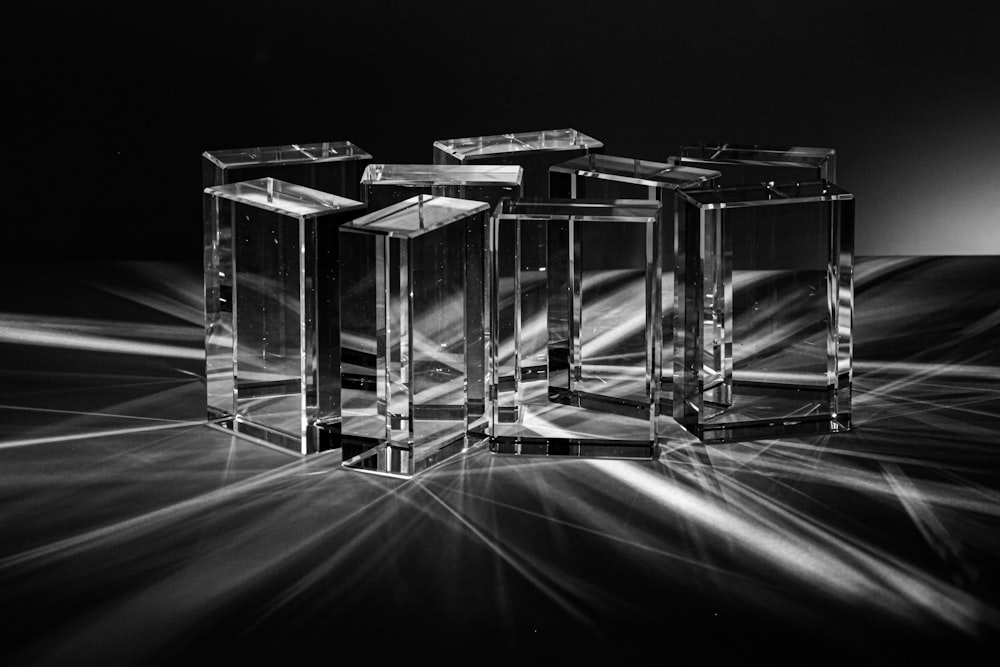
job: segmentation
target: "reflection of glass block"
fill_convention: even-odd
[[[522,197],[537,198],[548,198],[548,169],[552,165],[604,149],[601,142],[572,128],[542,131],[434,141],[434,163],[439,164],[490,164],[519,165],[523,168]],[[546,371],[545,306],[545,261],[546,249],[545,226],[526,221],[520,232],[520,255],[522,278],[524,282],[520,306],[523,323],[521,359],[524,371],[543,375]]]
[[[339,226],[363,212],[363,203],[266,177],[256,180],[206,188],[206,206],[215,210],[221,225],[232,230],[232,326],[234,345],[228,377],[215,379],[226,390],[216,397],[233,430],[304,454],[329,447],[330,426],[339,419],[339,345],[337,267]],[[212,331],[206,331],[206,346],[213,345]]]
[[[269,147],[259,147],[213,151],[203,153],[203,188],[270,177],[354,200],[359,200],[358,183],[362,170],[371,157],[368,153],[348,141]],[[232,333],[232,230],[226,220],[220,218],[213,199],[208,199],[204,214],[204,237],[205,297],[207,340],[206,351],[207,403],[209,419],[230,416],[233,344]]]
[[[853,195],[826,181],[678,192],[676,304],[673,413],[679,423],[705,441],[723,441],[801,433],[825,433],[847,430],[851,422],[854,212]]]
[[[508,226],[515,234],[526,220],[547,226],[548,234],[547,280],[548,382],[523,381],[519,349],[522,340],[516,333],[499,328],[495,331],[494,378],[496,389],[490,448],[494,453],[651,458],[660,427],[659,382],[648,381],[659,376],[661,335],[659,242],[661,205],[654,201],[631,200],[607,201],[505,202],[496,219],[493,237],[495,242]],[[605,246],[609,234],[615,238],[615,252],[607,252]],[[495,243],[498,262],[505,249]],[[511,276],[517,294],[518,273]],[[504,280],[503,272],[497,271],[495,281]],[[497,298],[494,309],[503,307]]]
[[[465,431],[486,421],[488,405],[467,403],[467,379],[487,376],[485,349],[489,342],[482,332],[468,331],[466,324],[477,317],[482,321],[486,289],[483,261],[467,247],[485,248],[490,207],[482,202],[421,195],[362,217],[341,228],[341,328],[343,385],[342,440],[345,467],[409,477],[465,448]]]
[[[580,199],[647,199],[660,201],[662,208],[663,230],[660,236],[662,269],[661,308],[663,316],[662,373],[661,399],[668,405],[672,394],[672,385],[674,297],[674,234],[675,190],[709,186],[721,175],[717,171],[597,154],[592,154],[550,167],[550,190],[553,197]],[[591,251],[615,256],[626,251],[636,254],[630,261],[638,265],[646,249],[640,244],[622,247],[617,229],[609,225],[595,232],[591,242]]]
[[[721,144],[708,145],[704,144],[697,146],[683,146],[679,157],[672,160],[678,164],[686,166],[718,170],[723,176],[712,184],[718,187],[732,187],[746,185],[754,185],[766,182],[785,183],[825,180],[832,182],[836,180],[836,159],[835,150],[828,148],[806,147],[772,147],[751,145]]]
[[[439,164],[433,165],[411,164],[371,164],[366,167],[361,179],[362,196],[371,212],[420,194],[449,197],[487,202],[494,208],[502,198],[520,199],[523,168],[513,165],[465,165]]]

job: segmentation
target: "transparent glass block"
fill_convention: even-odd
[[[337,273],[338,227],[365,211],[363,203],[270,178],[205,188],[205,204],[232,233],[231,252],[233,349],[229,364],[230,374],[214,379],[224,389],[217,398],[222,412],[230,417],[224,423],[236,432],[304,454],[335,446],[329,435],[339,417],[340,374]],[[213,344],[212,331],[207,330],[206,346]]]
[[[720,177],[719,171],[599,154],[591,154],[550,167],[550,190],[553,198],[592,199],[646,199],[660,201],[662,208],[661,256],[662,272],[661,299],[662,323],[661,399],[664,403],[663,409],[669,414],[672,391],[674,296],[674,242],[675,190],[710,186]],[[617,230],[608,225],[593,242],[596,252],[615,255],[627,250],[635,254],[636,262],[645,250],[640,244],[634,244],[629,248],[623,248]]]
[[[678,192],[676,304],[673,414],[679,423],[705,441],[725,441],[806,433],[831,433],[851,428],[854,210],[853,196],[832,183],[817,182]]]
[[[361,194],[371,212],[420,194],[449,197],[487,202],[494,208],[503,198],[520,199],[523,168],[517,165],[457,164],[368,164],[361,178]]]
[[[256,147],[203,152],[203,188],[270,177],[354,200],[360,200],[358,183],[364,166],[371,160],[371,155],[348,141],[266,147]],[[233,354],[232,319],[232,230],[227,220],[221,219],[213,200],[208,200],[203,216],[205,285],[207,410],[209,419],[230,418],[232,362]]]
[[[671,159],[674,163],[686,166],[718,170],[723,175],[713,184],[717,187],[733,187],[745,185],[755,185],[767,182],[788,183],[822,180],[836,182],[836,154],[834,149],[814,147],[777,147],[731,144],[702,144],[697,146],[682,146],[679,157]]]
[[[523,167],[522,196],[526,198],[548,198],[548,167],[567,160],[603,150],[603,143],[575,129],[558,129],[541,131],[434,141],[434,164],[487,164],[518,165]],[[522,287],[520,307],[521,311],[523,348],[522,353],[523,372],[544,375],[547,368],[545,328],[545,272],[546,242],[544,226],[527,220],[520,232],[520,252]]]
[[[473,247],[485,248],[489,224],[489,206],[484,202],[420,195],[354,220],[341,228],[341,242],[342,440],[345,467],[398,476],[410,476],[464,449],[470,422],[483,417],[470,414],[466,386],[469,377],[487,377],[486,356],[469,352],[489,344],[478,331],[470,333],[465,323],[477,316],[482,318],[486,280],[483,263],[470,248],[469,239],[480,237]]]
[[[495,385],[494,417],[491,424],[491,452],[502,454],[651,458],[663,424],[659,401],[661,326],[660,224],[661,204],[650,200],[587,201],[553,200],[537,202],[505,202],[494,221],[491,249],[497,256],[496,265],[503,268],[499,258],[511,254],[504,244],[505,237],[516,239],[526,220],[546,226],[548,234],[546,295],[547,301],[548,374],[542,381],[522,375],[519,331],[496,327],[494,335],[493,374]],[[493,278],[498,282],[509,280],[518,294],[520,271],[508,275],[498,269]],[[616,252],[606,252],[609,233],[615,240]],[[494,318],[499,320],[502,303],[498,298],[494,305]]]

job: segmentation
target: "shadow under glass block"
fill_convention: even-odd
[[[341,228],[342,417],[341,428],[345,467],[408,477],[464,448],[465,431],[483,426],[488,416],[486,331],[466,326],[470,319],[482,321],[486,290],[483,256],[488,228],[489,206],[481,202],[421,195],[362,217]],[[384,457],[368,452],[383,446]]]
[[[238,433],[305,454],[333,445],[323,430],[340,418],[339,391],[340,375],[337,273],[338,227],[363,212],[363,203],[265,177],[259,180],[206,188],[206,206],[214,207],[233,231],[232,256],[233,296],[233,349],[231,374],[216,381],[225,386],[228,399],[224,406],[232,417],[221,422]],[[209,331],[206,346],[213,343]]]
[[[537,202],[505,202],[497,218],[493,237],[500,238],[505,231],[516,235],[525,220],[546,226],[548,239],[546,280],[548,372],[543,376],[522,373],[521,343],[516,331],[497,329],[493,376],[496,383],[491,452],[514,454],[649,458],[663,425],[658,400],[661,335],[659,242],[661,205],[655,201],[612,201],[561,200]],[[509,299],[496,300],[496,320]],[[516,273],[508,282],[523,290]],[[616,239],[610,249],[607,244],[608,232]],[[504,298],[505,290],[498,284],[497,293]],[[494,277],[499,282],[506,277],[500,272]]]
[[[682,189],[693,189],[712,186],[721,174],[717,171],[600,154],[591,154],[550,167],[550,190],[553,197],[577,199],[646,199],[660,202],[662,209],[662,230],[660,234],[662,338],[661,359],[661,399],[666,414],[671,411],[672,384],[674,305],[674,243],[675,191]],[[621,229],[608,225],[591,231],[587,244],[594,251],[616,256],[624,252],[631,252],[630,261],[637,265],[642,261],[646,251],[644,244],[637,239],[628,239],[628,228]],[[614,319],[615,311],[609,311],[609,316]]]
[[[723,441],[801,433],[839,432],[851,427],[851,405],[853,292],[853,196],[833,184],[823,181],[791,186],[759,186],[678,193],[678,310],[675,338],[673,414],[679,423],[705,441]]]
[[[206,151],[202,156],[203,188],[256,180],[268,177],[354,200],[360,200],[358,183],[364,166],[371,160],[371,155],[349,141],[315,143]],[[220,215],[217,202],[206,199],[203,215],[203,228],[206,346],[207,410],[209,419],[232,418],[231,399],[231,380],[233,368],[233,266],[233,231],[229,220]]]
[[[836,153],[834,149],[818,147],[784,147],[718,143],[681,147],[680,156],[672,159],[675,163],[684,166],[718,170],[722,176],[713,183],[717,187],[732,187],[765,183],[789,183],[822,180],[836,182]]]

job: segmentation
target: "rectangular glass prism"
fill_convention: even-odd
[[[517,165],[455,164],[369,164],[362,175],[361,188],[362,197],[371,212],[420,194],[457,198],[487,202],[493,209],[503,198],[520,199],[523,168]]]
[[[546,295],[547,303],[548,374],[539,382],[521,374],[521,340],[516,327],[496,326],[492,376],[495,384],[490,450],[498,454],[651,458],[662,426],[659,393],[661,331],[660,202],[644,200],[593,201],[554,200],[541,202],[504,202],[491,232],[491,251],[497,255],[496,266],[503,268],[500,258],[511,254],[503,244],[504,237],[516,237],[526,220],[546,226],[548,234]],[[515,294],[519,293],[519,271],[508,275],[498,269],[493,280],[513,282]],[[494,301],[494,321],[502,319],[502,300]],[[615,252],[605,251],[609,235],[615,239]]]
[[[363,168],[372,159],[370,154],[348,141],[218,150],[202,153],[203,188],[269,177],[357,201],[360,197],[358,184]],[[209,419],[230,418],[232,362],[233,354],[232,319],[232,230],[227,220],[220,218],[217,208],[213,205],[205,207],[203,224],[204,234],[204,279],[205,295],[207,411]]]
[[[756,185],[767,182],[788,183],[822,180],[836,182],[836,153],[834,149],[817,147],[783,147],[731,144],[703,144],[695,146],[682,146],[680,156],[672,159],[675,164],[686,166],[718,170],[722,175],[713,185],[720,187],[733,187],[745,185]]]
[[[304,454],[335,446],[330,434],[340,416],[340,376],[337,267],[339,226],[363,213],[363,203],[270,178],[205,188],[205,205],[214,211],[221,225],[231,230],[232,324],[233,347],[227,376],[215,378],[219,411],[228,416],[226,425],[235,431]],[[206,330],[206,347],[216,344],[211,330]]]
[[[675,192],[680,189],[689,189],[710,186],[720,177],[719,171],[599,154],[591,154],[550,167],[550,190],[553,198],[590,199],[646,199],[659,201],[662,208],[662,225],[660,254],[662,267],[661,304],[662,317],[661,399],[668,414],[672,393],[674,294],[674,240]],[[640,245],[623,248],[623,239],[614,227],[609,225],[598,232],[604,235],[593,238],[591,251],[612,255],[627,251],[640,256],[644,249]]]
[[[817,182],[678,192],[676,303],[673,415],[679,423],[704,441],[725,441],[808,433],[833,433],[851,428],[854,210],[853,196],[832,183]]]
[[[602,142],[572,128],[434,141],[434,164],[483,164],[518,165],[523,168],[522,193],[523,198],[547,198],[549,194],[549,166],[593,152],[600,152],[603,148]],[[524,371],[544,375],[547,371],[547,343],[545,335],[545,273],[546,241],[544,225],[526,220],[520,232],[520,267],[522,282],[520,309],[523,348],[520,352]]]
[[[410,476],[457,453],[466,447],[466,430],[488,416],[487,396],[468,398],[467,385],[487,376],[488,333],[467,323],[484,320],[486,285],[484,264],[474,248],[485,248],[490,218],[489,204],[461,199],[420,195],[357,219],[340,228],[341,244],[342,441],[345,467],[398,476]]]

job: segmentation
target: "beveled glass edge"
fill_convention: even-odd
[[[451,223],[490,209],[490,205],[485,202],[430,195],[418,195],[360,217],[341,226],[342,230],[374,233],[399,238],[415,238]],[[421,217],[420,229],[408,229],[390,226],[395,219],[409,219],[417,216]],[[434,218],[433,214],[439,214],[445,212],[445,216]],[[432,214],[431,220],[425,220],[428,211]]]
[[[473,164],[445,165],[423,164],[379,164],[367,164],[360,181],[362,185],[377,184],[408,185],[483,185],[487,186],[508,185],[521,186],[523,178],[523,167],[516,165],[485,165]]]
[[[594,218],[624,217],[639,219],[646,219],[659,215],[662,208],[661,202],[654,200],[626,199],[577,199],[513,200],[505,197],[495,208],[495,215],[506,218],[531,216],[538,217],[561,217],[572,216]]]
[[[480,157],[486,155],[501,155],[514,152],[550,152],[566,150],[593,149],[602,148],[604,144],[599,140],[573,128],[554,129],[457,138],[436,140],[433,147],[444,152],[461,161],[469,157]],[[460,144],[483,143],[491,140],[515,141],[524,145],[524,149],[520,151],[499,151],[492,153],[479,153],[472,156],[460,149]],[[536,141],[545,133],[564,133],[575,136],[573,143],[564,146],[542,147],[533,146],[531,142]]]
[[[363,208],[367,205],[362,202],[276,179],[267,177],[258,179],[208,187],[204,189],[204,193],[287,215],[306,218],[336,212],[343,212]]]
[[[707,143],[695,145],[683,145],[680,150],[681,154],[678,159],[682,161],[686,159],[736,164],[746,164],[764,166],[794,166],[807,165],[819,167],[835,157],[836,149],[821,147],[772,146],[723,143]],[[707,151],[713,154],[708,157],[699,157],[684,155],[689,150]],[[725,157],[728,151],[757,154],[753,157]]]
[[[854,199],[854,195],[833,183],[823,180],[788,184],[767,184],[703,190],[679,190],[678,195],[692,204],[703,209],[732,208],[787,204],[792,203],[805,203],[815,201],[842,201]]]
[[[320,163],[338,161],[373,159],[371,154],[349,141],[339,141],[337,142],[320,142],[305,144],[294,144],[264,147],[254,147],[206,151],[201,155],[221,169],[266,165],[281,165],[301,163]],[[265,152],[287,153],[291,156],[278,159],[260,159],[257,155]],[[331,151],[340,151],[334,155],[322,155]]]
[[[684,166],[595,153],[591,153],[550,167],[549,171],[645,186],[672,189],[691,187],[697,187],[721,177],[720,171]]]

